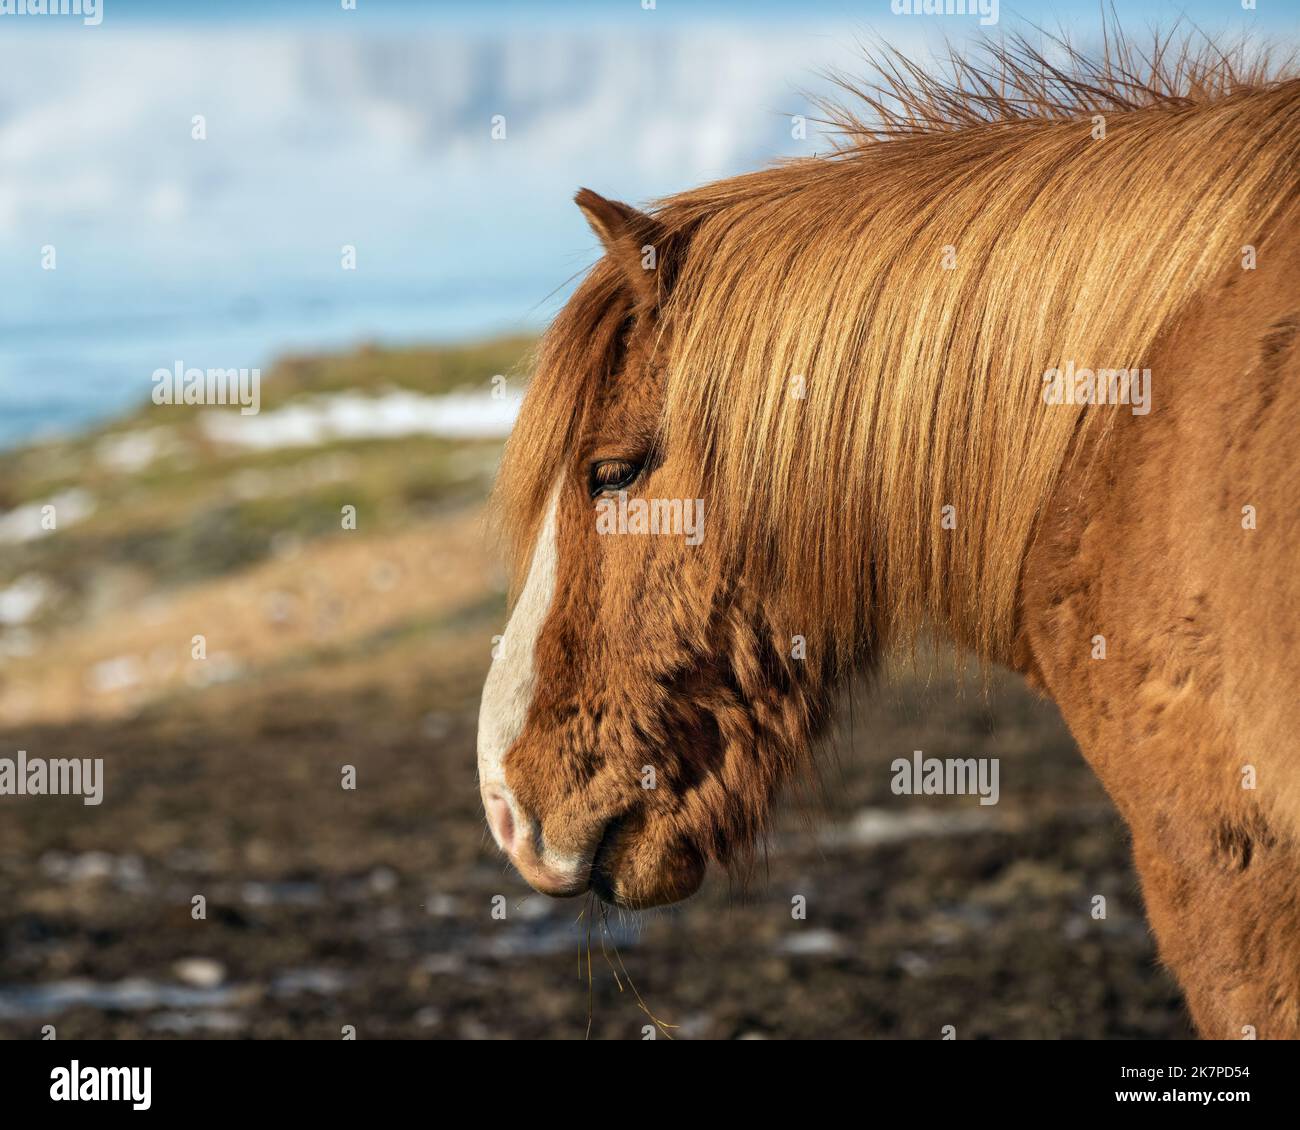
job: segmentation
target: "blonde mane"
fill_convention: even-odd
[[[1149,366],[1155,344],[1193,300],[1240,268],[1244,245],[1268,256],[1270,225],[1297,196],[1300,151],[1300,82],[1262,58],[1159,40],[1147,55],[1113,38],[1099,62],[1062,45],[1049,57],[1013,38],[981,64],[954,56],[949,78],[936,79],[896,56],[880,65],[880,84],[849,90],[864,99],[872,118],[830,107],[840,142],[831,156],[796,160],[671,196],[651,211],[665,233],[659,259],[673,271],[661,313],[665,443],[699,453],[698,493],[708,504],[707,548],[716,566],[761,591],[790,633],[826,634],[846,662],[868,643],[933,628],[988,658],[1005,658],[1013,636],[1021,566],[1039,520],[1071,457],[1114,422],[1113,409],[1043,403],[1043,373],[1069,363],[1093,369]],[[517,559],[530,544],[547,494],[602,381],[610,377],[630,304],[608,262],[599,263],[544,338],[524,412],[508,445],[497,495]],[[1156,411],[1179,374],[1152,373]]]

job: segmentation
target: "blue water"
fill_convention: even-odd
[[[67,433],[143,403],[152,391],[152,371],[182,362],[185,367],[266,367],[277,356],[345,349],[366,341],[398,345],[479,337],[540,326],[553,303],[536,304],[534,294],[543,288],[512,280],[511,284],[450,287],[428,283],[406,287],[360,286],[345,294],[312,283],[283,282],[262,292],[211,293],[188,302],[137,307],[130,292],[106,297],[91,307],[55,307],[48,317],[0,324],[0,446]]]

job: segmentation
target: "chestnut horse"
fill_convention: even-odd
[[[1300,1036],[1300,624],[1300,381],[1300,81],[1244,71],[1217,53],[1134,69],[1072,55],[1065,70],[1003,50],[995,74],[963,62],[950,85],[904,70],[871,128],[839,111],[844,140],[834,152],[690,190],[644,213],[583,189],[576,199],[606,251],[547,333],[500,472],[496,497],[514,568],[513,610],[482,696],[479,782],[493,837],[535,889],[560,896],[588,891],[630,908],[673,902],[697,890],[708,864],[748,859],[781,786],[806,764],[838,690],[896,643],[933,635],[1018,672],[1053,700],[1127,823],[1159,954],[1179,979],[1203,1036]],[[684,536],[682,514],[694,516],[700,537]]]

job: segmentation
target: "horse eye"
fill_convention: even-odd
[[[590,477],[590,491],[593,496],[604,492],[621,490],[630,485],[640,473],[641,467],[635,463],[623,460],[604,460],[592,465]]]

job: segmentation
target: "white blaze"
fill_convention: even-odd
[[[505,782],[503,762],[506,754],[523,729],[533,697],[536,680],[534,658],[535,645],[554,597],[557,559],[556,531],[559,488],[557,483],[537,540],[525,584],[501,640],[485,684],[480,711],[477,748],[480,789],[495,788],[505,795],[514,810],[515,805]]]

